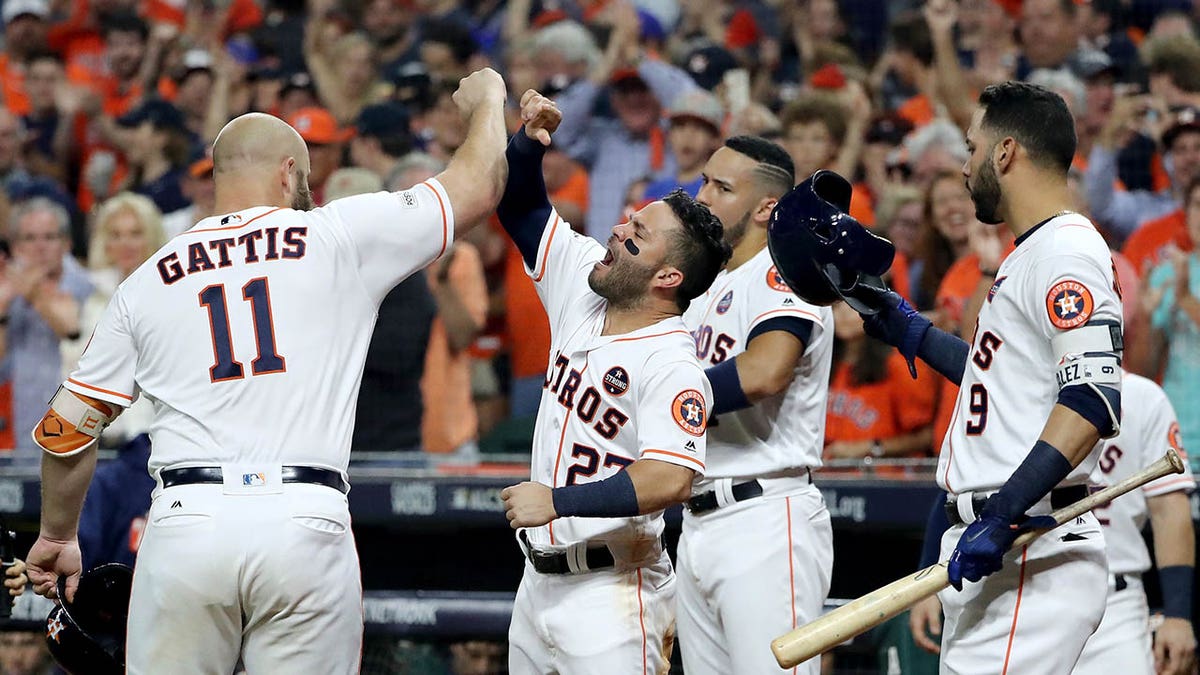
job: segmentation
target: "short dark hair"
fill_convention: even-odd
[[[691,300],[703,294],[711,285],[722,268],[731,256],[732,249],[724,240],[722,223],[708,208],[694,199],[681,189],[677,189],[663,198],[681,224],[680,234],[676,236],[672,252],[667,259],[683,273],[683,280],[677,290],[676,303],[681,311],[686,311]]]
[[[934,62],[934,53],[931,34],[927,22],[922,14],[915,10],[909,10],[901,13],[892,21],[889,30],[890,36],[894,49],[898,51],[911,53],[925,66],[931,66]]]
[[[847,120],[848,112],[836,95],[823,91],[811,91],[800,95],[785,106],[780,113],[780,121],[785,137],[793,125],[820,122],[826,127],[835,144],[840,147],[845,141],[848,128]]]
[[[1034,162],[1067,173],[1075,155],[1077,143],[1074,121],[1068,108],[1061,96],[1045,88],[1024,82],[1010,81],[985,87],[977,102],[985,109],[981,126],[1000,136],[1011,136],[1024,147]]]
[[[796,184],[794,162],[786,150],[779,145],[759,136],[739,135],[725,140],[724,146],[757,162],[754,174],[769,195],[779,198],[789,192]]]
[[[1167,75],[1175,86],[1188,93],[1200,92],[1200,46],[1192,36],[1180,36],[1153,39],[1143,49],[1143,59],[1150,74],[1154,75],[1163,74]]]
[[[452,19],[434,19],[424,25],[422,37],[423,41],[444,44],[449,48],[456,61],[460,63],[465,63],[478,51],[479,47],[469,28],[459,22]]]
[[[131,33],[137,33],[143,41],[147,40],[149,35],[149,27],[146,21],[133,12],[127,11],[120,11],[103,15],[100,21],[102,38],[107,40],[113,32]]]

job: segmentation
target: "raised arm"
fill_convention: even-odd
[[[456,224],[455,237],[460,238],[493,212],[500,200],[508,174],[508,166],[504,153],[506,134],[504,123],[505,85],[499,74],[490,68],[483,68],[463,79],[452,98],[468,122],[467,138],[454,155],[446,169],[436,177],[448,195]]]
[[[533,269],[542,234],[552,210],[544,180],[542,161],[545,149],[562,119],[562,115],[553,101],[530,89],[523,94],[521,103],[522,129],[511,138],[506,151],[509,174],[497,211],[498,218],[520,252],[527,266]]]

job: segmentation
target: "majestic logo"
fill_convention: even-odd
[[[733,292],[731,289],[722,297],[717,306],[716,309],[717,314],[723,315],[728,311],[731,305],[733,297]]]
[[[767,271],[766,278],[766,282],[768,286],[774,290],[791,294],[792,290],[785,282],[775,266],[773,266]]]
[[[698,391],[689,389],[678,394],[675,398],[672,405],[672,415],[679,427],[691,435],[700,436],[704,434],[706,426],[706,414],[704,400],[702,396]]]
[[[685,450],[692,452],[697,452],[697,447],[694,441],[689,441],[685,445]]]
[[[1002,283],[1008,276],[1004,276],[1002,277],[998,277],[994,282],[987,294],[987,302],[991,303],[995,296],[998,292]]]
[[[606,392],[615,396],[621,396],[628,390],[629,384],[629,376],[625,369],[619,366],[616,366],[609,369],[604,376],[602,384]]]
[[[256,473],[246,473],[242,475],[243,486],[261,486],[266,484],[265,474],[261,472]]]
[[[1088,288],[1081,283],[1073,280],[1064,280],[1051,288],[1046,297],[1046,304],[1049,317],[1053,325],[1061,329],[1071,329],[1084,324],[1090,317],[1094,308],[1093,297]]]

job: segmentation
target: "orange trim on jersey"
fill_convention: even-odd
[[[546,247],[542,257],[541,265],[533,279],[534,282],[540,282],[544,276],[547,267],[548,257],[556,231],[561,220],[556,211],[555,216],[555,220],[551,227],[551,230],[546,242]]]
[[[1024,584],[1028,546],[1024,546],[1022,552],[1021,567],[1017,592],[1017,596],[1013,619],[1009,634],[1004,663],[1001,675],[1007,675],[1008,668],[1016,629]]]
[[[132,402],[133,397],[122,393],[101,388],[81,382],[69,377],[67,381],[78,386],[98,392],[120,397],[129,401]]]
[[[235,225],[211,228],[186,230],[183,234],[190,234],[206,232],[223,231],[240,229],[259,219],[283,209],[281,206],[261,214],[242,223]]]
[[[643,675],[647,675],[647,637],[644,619],[644,609],[642,597],[642,568],[637,568],[638,586],[638,592],[637,590],[639,613],[639,620],[642,636]]]
[[[564,418],[556,455],[554,470],[551,478],[552,482],[551,488],[557,487],[556,483],[562,456],[563,443],[570,419],[570,409]],[[551,545],[556,544],[553,529],[554,521],[551,521],[548,525]],[[590,364],[585,361],[584,367],[580,372],[581,379]]]
[[[644,339],[648,339],[678,333],[687,335],[691,334],[684,330],[673,330],[661,333],[643,336],[618,338],[613,340],[612,343],[627,341],[634,341]]]
[[[435,196],[439,204],[442,216],[443,228],[443,241],[441,250],[438,255],[439,259],[445,253],[448,241],[448,220],[444,203],[441,196],[438,192],[427,180],[419,184],[428,188]]]
[[[654,449],[649,449],[642,452],[642,456],[653,454],[657,454],[664,455],[684,460],[695,464],[700,467],[700,470],[703,471],[705,467],[704,463],[696,459],[683,454],[664,450]]]
[[[772,314],[782,313],[797,314],[810,318],[817,323],[820,324],[820,317],[813,313],[797,309],[776,309],[765,312],[752,319],[750,323],[752,325],[756,323],[762,318]]]
[[[794,571],[794,556],[792,555],[793,547],[792,522],[790,502],[790,497],[786,497],[785,502],[787,518],[788,558],[790,595],[791,607],[792,629],[794,630],[797,626],[795,603],[796,594],[794,580],[795,576]],[[794,675],[798,672],[798,666],[794,666],[792,672]]]
[[[1142,490],[1150,496],[1157,496],[1159,495],[1177,491],[1179,490],[1169,489],[1178,486],[1184,486],[1195,487],[1195,478],[1181,477],[1183,478],[1177,478],[1158,484],[1144,486]]]

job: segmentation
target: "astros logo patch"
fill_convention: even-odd
[[[625,369],[619,366],[611,367],[605,374],[602,382],[604,390],[613,396],[621,396],[628,390],[629,384],[629,377]]]
[[[61,642],[59,635],[60,632],[65,629],[65,626],[59,617],[56,617],[47,623],[47,637],[52,639],[56,642]]]
[[[1180,428],[1178,422],[1172,422],[1172,423],[1168,431],[1168,442],[1170,447],[1176,450],[1177,453],[1186,460],[1186,454],[1184,450]]]
[[[793,292],[783,279],[774,265],[767,271],[766,278],[766,282],[768,286],[774,290],[789,293]]]
[[[718,314],[724,315],[729,309],[731,305],[733,297],[733,291],[730,290],[721,298],[716,308],[717,315]]]
[[[1092,294],[1082,283],[1072,280],[1065,280],[1053,286],[1047,294],[1046,303],[1049,317],[1053,325],[1061,329],[1070,329],[1084,324],[1090,317],[1094,308]]]
[[[675,398],[672,405],[672,415],[678,425],[686,432],[695,436],[703,436],[706,426],[705,422],[706,416],[703,396],[695,390],[688,389],[678,394]]]

